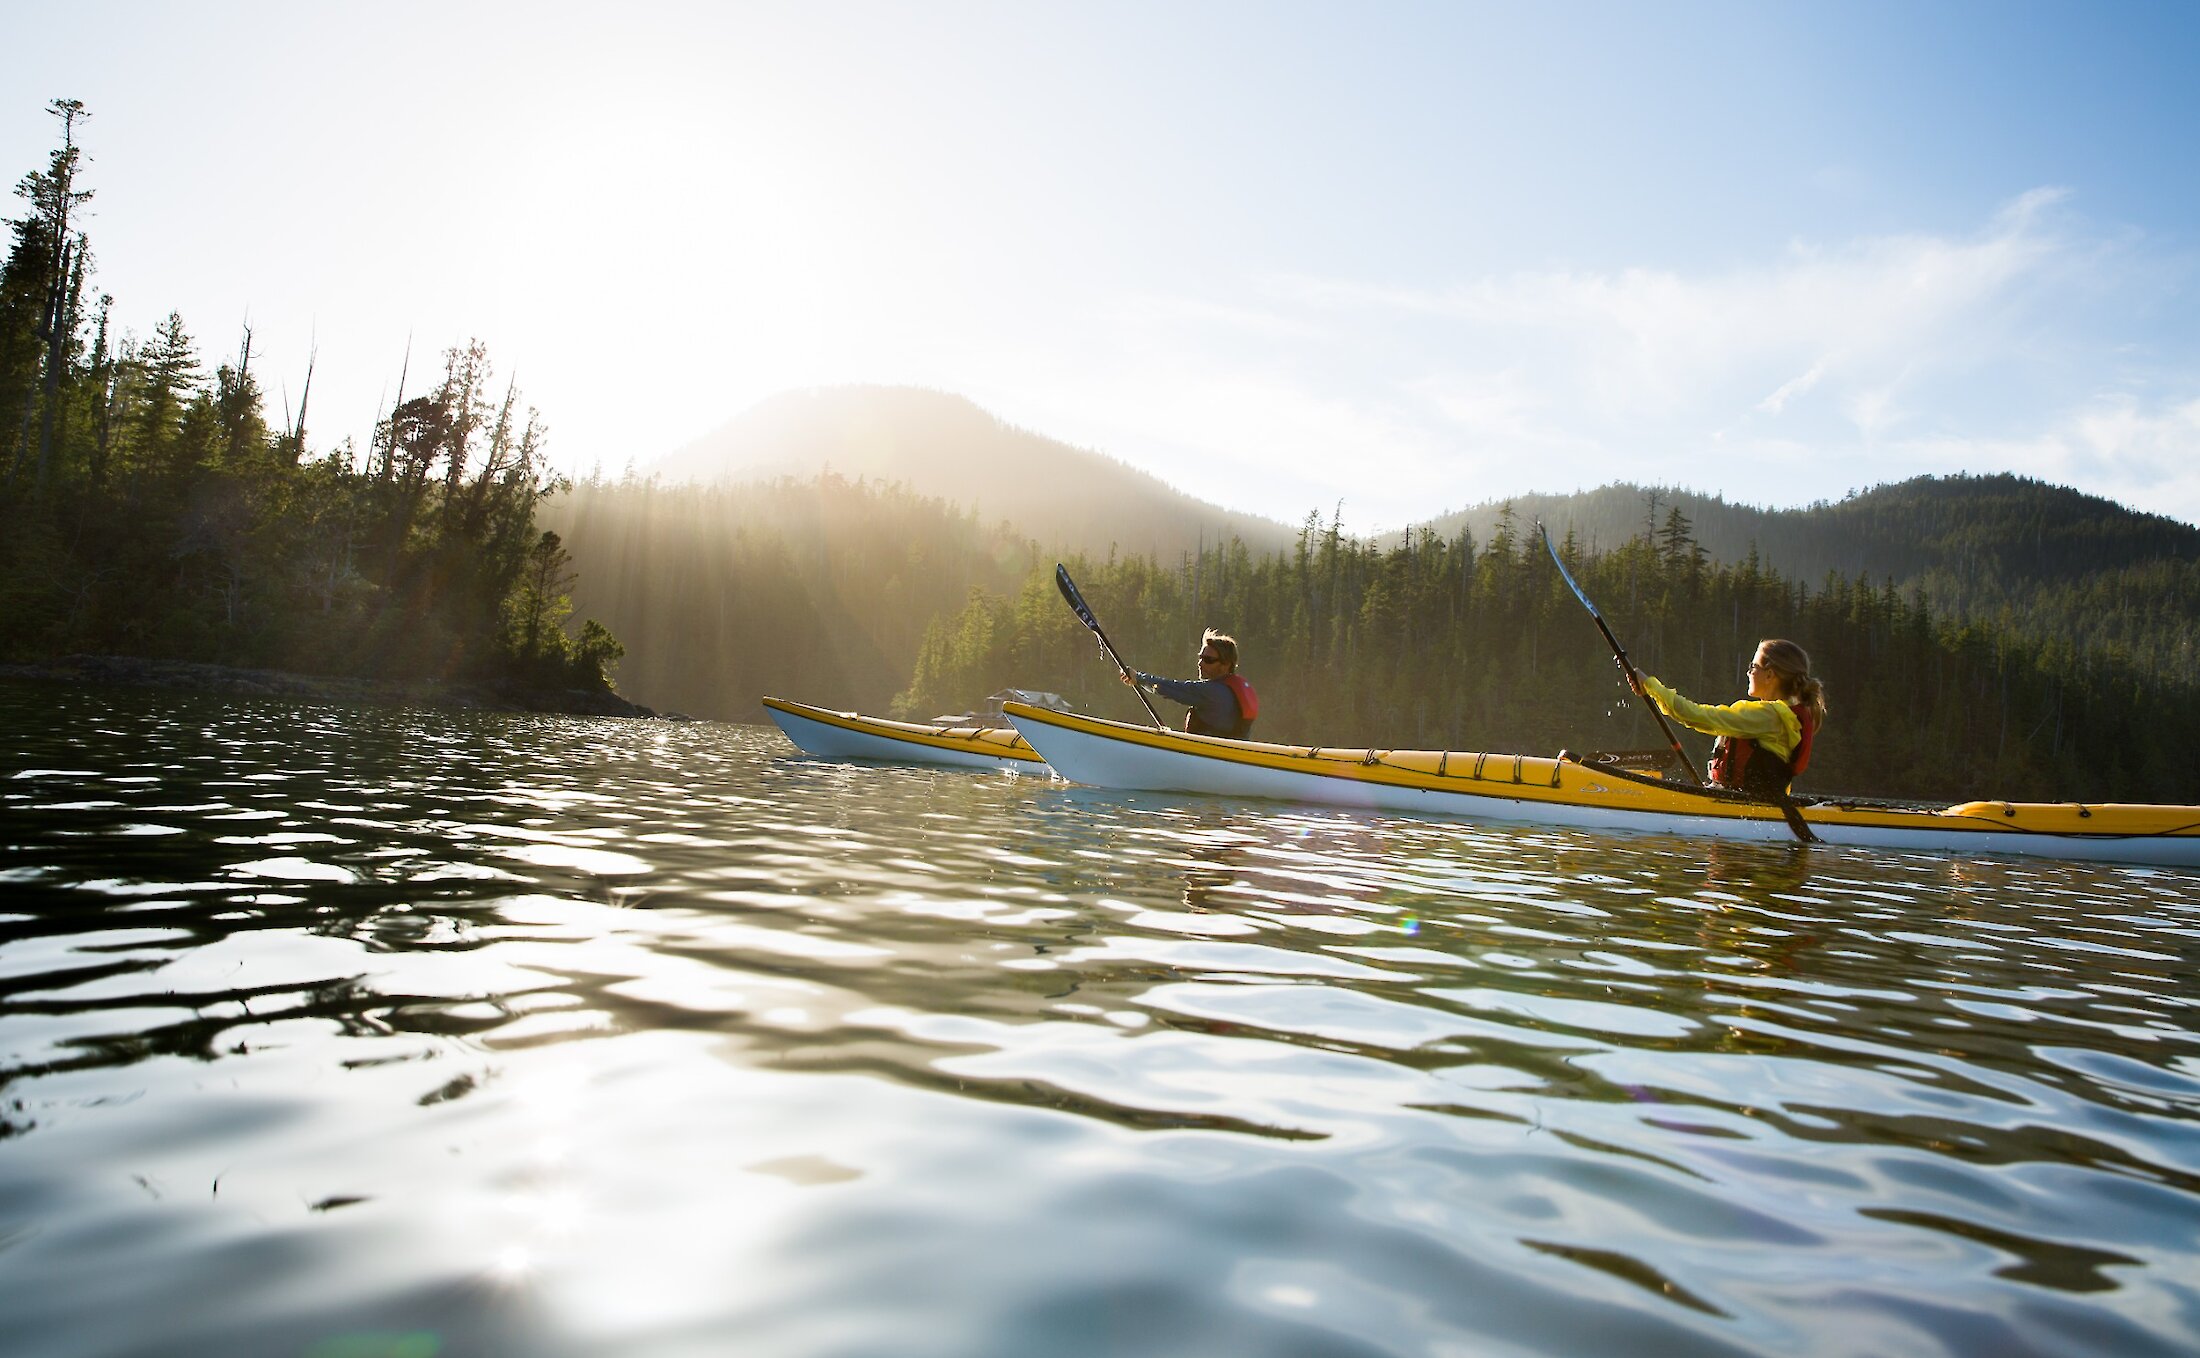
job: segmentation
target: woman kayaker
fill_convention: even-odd
[[[1762,640],[1746,672],[1749,698],[1730,704],[1712,706],[1690,701],[1653,676],[1637,675],[1634,691],[1649,696],[1666,713],[1690,728],[1718,737],[1708,769],[1712,784],[1774,801],[1787,795],[1790,782],[1808,766],[1812,742],[1827,712],[1822,683],[1810,675],[1808,655],[1791,640]]]
[[[1161,678],[1142,672],[1125,673],[1122,682],[1148,688],[1162,697],[1188,706],[1184,729],[1189,733],[1248,739],[1258,711],[1258,701],[1250,683],[1237,673],[1238,654],[1235,639],[1209,628],[1204,633],[1198,654],[1199,678],[1184,680]]]

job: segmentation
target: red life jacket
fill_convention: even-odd
[[[1790,709],[1797,717],[1802,734],[1790,757],[1783,759],[1756,740],[1720,736],[1715,743],[1708,771],[1711,783],[1771,800],[1786,796],[1789,783],[1808,768],[1817,723],[1814,714],[1806,704],[1790,702]]]
[[[1214,730],[1197,721],[1196,709],[1187,711],[1184,729],[1189,733],[1214,735],[1237,739],[1248,739],[1254,721],[1258,715],[1258,699],[1250,683],[1241,675],[1232,673],[1222,677],[1222,681],[1230,687],[1236,699],[1238,711],[1238,721],[1229,730]]]

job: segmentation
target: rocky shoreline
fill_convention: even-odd
[[[118,685],[162,688],[255,697],[283,697],[335,704],[409,706],[502,712],[529,712],[618,717],[686,719],[677,714],[662,714],[607,691],[526,689],[498,684],[449,684],[432,681],[372,680],[309,675],[284,671],[101,655],[71,655],[51,661],[0,666],[0,678],[72,685]]]

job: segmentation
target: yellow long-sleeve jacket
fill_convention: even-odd
[[[1707,734],[1730,736],[1753,740],[1783,760],[1791,760],[1802,737],[1801,721],[1785,701],[1748,699],[1725,705],[1706,705],[1689,700],[1658,679],[1644,673],[1643,687],[1663,711],[1688,727]]]

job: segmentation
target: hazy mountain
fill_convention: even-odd
[[[917,493],[975,509],[984,522],[1006,521],[1044,547],[1104,555],[1113,547],[1127,554],[1157,554],[1166,559],[1235,534],[1256,551],[1272,550],[1296,539],[1295,527],[1200,501],[1112,458],[1008,425],[963,397],[911,387],[834,387],[782,394],[762,402],[707,436],[669,455],[655,470],[671,481],[736,482],[783,476],[810,477],[829,470],[849,478],[901,482]]]

